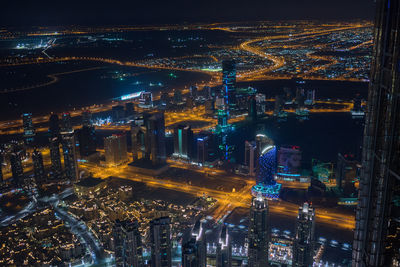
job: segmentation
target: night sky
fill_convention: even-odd
[[[183,1],[171,0],[159,1],[145,0],[141,1],[101,0],[95,1],[89,0],[55,0],[51,1],[31,0],[9,0],[3,1],[0,10],[0,25],[27,26],[41,25],[45,26],[77,24],[84,25],[143,24],[176,23],[188,22],[239,21],[274,20],[309,19],[325,19],[329,20],[336,19],[342,20],[355,19],[372,19],[374,12],[374,0],[241,0],[216,0],[212,1],[208,0],[189,0]]]

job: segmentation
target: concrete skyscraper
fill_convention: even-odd
[[[198,244],[197,246],[196,241],[193,237],[186,242],[182,245],[182,267],[198,267],[199,265],[198,252]]]
[[[45,182],[46,178],[46,176],[43,162],[43,158],[41,152],[35,149],[32,154],[33,167],[34,171],[34,177],[36,181],[36,183],[40,183]]]
[[[268,203],[267,199],[261,196],[253,197],[252,204],[250,210],[250,220],[248,234],[248,267],[263,267],[268,266],[268,251],[270,239],[270,229],[269,214]]]
[[[400,178],[400,60],[400,1],[376,0],[376,6],[375,27],[369,90],[364,134],[358,205],[356,213],[356,226],[353,245],[353,266],[400,266],[400,260]]]
[[[91,114],[90,110],[84,110],[82,113],[82,126],[92,126],[92,112]]]
[[[314,209],[310,203],[304,203],[303,206],[299,207],[298,215],[296,223],[296,230],[295,237],[293,243],[293,260],[292,267],[306,267],[313,266],[314,246],[315,213]]]
[[[139,226],[137,220],[131,221],[124,221],[116,220],[116,221],[113,227],[113,234],[115,254],[115,261],[117,267],[143,267],[143,250],[141,236],[139,230]]]
[[[172,246],[170,236],[170,217],[161,217],[154,219],[150,222],[150,232],[151,254],[151,267],[171,267],[172,262],[171,253]]]

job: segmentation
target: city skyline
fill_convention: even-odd
[[[18,15],[15,4],[8,5],[9,15],[2,17],[9,21],[0,30],[0,144],[0,265],[59,266],[210,267],[335,267],[400,266],[399,115],[399,33],[400,3],[387,0],[379,0],[363,5],[361,1],[346,2],[300,1],[286,0],[268,3],[254,0],[247,4],[234,0],[230,2],[168,3],[77,3],[45,3],[20,6]],[[19,17],[28,9],[34,16]]]

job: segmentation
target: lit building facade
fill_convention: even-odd
[[[52,177],[55,178],[60,178],[60,177],[62,173],[62,168],[60,150],[60,144],[59,137],[55,136],[57,137],[51,137],[49,140],[50,155],[51,163],[51,167]]]
[[[296,223],[296,234],[293,243],[293,255],[292,266],[297,267],[306,267],[313,266],[314,246],[315,236],[314,238],[315,226],[315,213],[314,209],[310,203],[304,203],[303,206],[299,207],[298,215]]]
[[[177,157],[190,160],[193,156],[193,132],[190,126],[178,125],[178,126],[174,128],[174,156]]]
[[[115,166],[119,165],[128,161],[127,146],[127,138],[125,134],[114,134],[114,135],[104,138],[105,157],[106,163],[107,165],[111,166]]]
[[[217,246],[216,257],[216,267],[231,267],[232,265],[232,249],[231,238],[229,234],[228,227],[224,225],[220,234]]]
[[[23,125],[24,135],[24,139],[27,145],[33,144],[35,136],[35,132],[32,120],[32,114],[30,113],[25,113],[22,115]]]
[[[253,197],[252,204],[250,210],[250,218],[247,241],[248,243],[248,267],[261,267],[268,266],[269,240],[270,242],[270,228],[269,217],[268,202],[266,198],[260,195],[257,197]]]
[[[115,256],[115,262],[117,267],[129,267],[133,266],[142,267],[143,265],[143,252],[141,235],[140,235],[138,222],[136,220],[132,221],[124,221],[116,220],[116,221],[113,227],[113,233]]]
[[[249,142],[250,141],[245,141],[245,165],[248,169],[249,176],[250,175],[255,176],[256,174],[256,166],[257,166],[256,162],[258,157],[257,156],[257,150],[256,143],[255,141]]]
[[[170,230],[170,217],[161,217],[154,219],[150,222],[150,234],[151,256],[151,267],[171,267],[172,262],[171,253],[171,248],[172,248],[171,244],[170,235],[171,235]]]
[[[62,137],[62,145],[64,160],[64,169],[66,178],[71,180],[72,181],[77,181],[78,179],[78,169],[76,153],[75,137],[73,129],[72,132],[63,132],[61,133]]]
[[[235,110],[236,108],[236,62],[233,60],[224,60],[222,63],[222,80],[223,84],[222,85],[224,93],[225,99],[225,104],[228,108],[228,110]]]

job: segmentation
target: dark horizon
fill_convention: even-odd
[[[209,1],[203,1],[199,3],[190,3],[182,1],[154,2],[140,3],[121,1],[103,1],[79,3],[78,1],[69,1],[64,3],[47,1],[37,2],[29,2],[24,4],[9,2],[0,12],[0,25],[21,27],[34,26],[62,26],[73,25],[92,26],[115,25],[143,25],[189,23],[262,21],[291,20],[369,20],[373,19],[374,9],[374,1],[354,0],[350,2],[345,0],[329,1],[305,0],[301,1],[289,0],[282,0],[278,2],[271,2],[252,0],[243,3],[237,0],[227,1],[223,0],[216,3]]]

